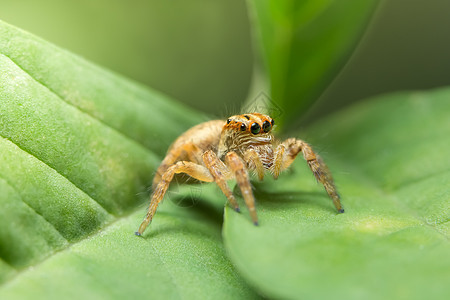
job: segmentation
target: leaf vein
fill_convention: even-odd
[[[117,128],[116,128],[102,120],[96,117],[87,111],[82,109],[81,107],[77,106],[72,103],[68,101],[62,96],[47,85],[36,78],[19,64],[15,61],[9,56],[4,53],[0,53],[9,59],[13,63],[37,83],[45,88],[53,94],[59,99],[68,105],[76,109],[80,112],[96,120],[103,125],[131,142],[136,144],[143,148],[147,151],[151,150],[138,140],[128,135],[124,132]]]
[[[64,238],[59,230],[47,219],[40,213],[37,211],[24,200],[22,196],[13,184],[10,183],[4,176],[0,174],[0,179],[4,180],[16,193],[20,198],[23,204],[27,206],[29,208],[37,215],[40,217],[53,228],[55,229],[55,230],[60,236],[62,238],[67,242],[68,242],[66,238]]]
[[[22,148],[13,141],[8,138],[4,136],[0,133],[0,137],[1,137],[15,145],[17,148],[24,152],[33,157],[46,166],[54,171],[63,178],[65,179],[71,184],[83,193],[90,199],[94,202],[102,209],[107,213],[110,214],[110,212],[104,207],[95,199],[80,187],[78,186],[68,178],[60,173],[60,172],[33,154],[29,152]]]
[[[4,176],[0,174],[0,179],[4,180],[8,186],[10,186],[20,198],[21,202],[26,206],[34,213],[41,218],[58,233],[58,234],[68,245],[68,241],[54,225],[40,213],[27,203],[19,192],[14,185],[9,182]],[[0,257],[0,259],[6,263],[17,271],[18,271],[18,268],[17,268],[11,264],[2,257]]]

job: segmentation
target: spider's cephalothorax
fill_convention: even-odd
[[[233,116],[227,119],[226,123],[223,128],[221,135],[218,152],[218,155],[221,159],[228,151],[234,151],[243,154],[248,147],[257,147],[270,145],[274,139],[271,130],[274,123],[273,119],[270,118],[261,114],[253,113],[255,114],[249,114]]]
[[[301,140],[293,138],[280,142],[275,139],[271,132],[275,121],[268,116],[258,113],[249,113],[230,117],[226,121],[218,120],[202,123],[190,129],[178,138],[169,149],[167,154],[158,169],[153,182],[153,191],[148,212],[135,235],[141,235],[151,221],[175,174],[184,173],[200,181],[215,182],[220,188],[236,211],[239,211],[239,206],[227,183],[229,179],[235,178],[248,208],[254,224],[258,224],[254,198],[249,179],[248,170],[254,170],[261,181],[264,177],[265,171],[268,170],[275,178],[294,161],[298,153],[302,152],[304,158],[316,178],[324,187],[339,213],[344,212],[339,196],[328,168],[307,143]]]
[[[222,130],[217,155],[222,161],[227,153],[233,151],[243,158],[247,149],[254,149],[263,157],[266,163],[270,163],[270,161],[273,156],[272,144],[274,140],[271,130],[274,124],[274,120],[267,116],[258,113],[238,115],[228,118]]]

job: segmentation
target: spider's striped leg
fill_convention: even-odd
[[[138,230],[135,234],[139,236],[143,233],[152,220],[155,213],[159,204],[163,198],[175,174],[181,173],[185,173],[190,176],[198,180],[206,182],[211,182],[215,180],[207,168],[201,165],[192,162],[184,161],[180,161],[175,164],[171,166],[165,171],[155,189],[151,197],[150,205],[147,213]]]
[[[221,160],[217,156],[213,151],[209,150],[203,154],[203,161],[206,167],[212,175],[216,183],[222,191],[227,198],[229,202],[233,207],[235,211],[239,212],[240,210],[239,205],[236,200],[232,192],[227,183],[227,180],[232,178],[233,174]]]
[[[160,181],[163,175],[167,170],[171,166],[177,162],[177,161],[186,160],[200,164],[201,164],[201,152],[199,148],[194,144],[191,143],[187,143],[181,147],[177,147],[174,149],[169,150],[166,156],[161,163],[158,168],[154,177],[152,185],[153,192]]]
[[[331,174],[327,166],[323,161],[313,150],[310,145],[303,141],[293,138],[288,139],[278,146],[276,153],[283,152],[283,159],[279,158],[277,163],[277,154],[275,158],[274,168],[278,163],[278,167],[282,170],[290,166],[300,151],[301,151],[305,160],[307,161],[308,165],[318,182],[322,183],[338,212],[343,213],[344,209],[341,203],[339,194],[338,193]],[[284,146],[285,150],[281,151],[281,150]]]
[[[254,225],[258,225],[258,220],[256,211],[255,206],[255,199],[251,187],[249,179],[248,173],[242,160],[235,152],[229,152],[226,156],[226,162],[232,172],[233,172],[245,201],[245,203],[249,210]]]

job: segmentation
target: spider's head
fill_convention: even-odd
[[[243,153],[249,146],[254,146],[270,144],[272,142],[273,138],[271,131],[274,124],[274,120],[266,115],[258,113],[249,113],[245,114],[232,116],[227,119],[222,131],[219,146],[218,156],[221,158],[229,151],[235,151]]]

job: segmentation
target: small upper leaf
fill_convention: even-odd
[[[275,0],[248,0],[250,13],[253,17],[253,33],[258,41],[255,45],[256,52],[260,54],[270,81],[272,104],[276,103],[284,111],[279,117],[279,124],[291,123],[298,119],[299,113],[304,112],[326,87],[345,61],[362,32],[377,1],[330,0],[320,1],[315,0],[301,1]],[[249,101],[259,101],[253,99]]]

